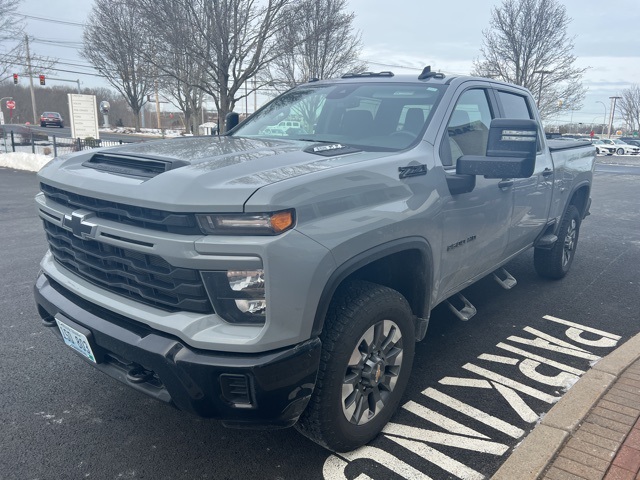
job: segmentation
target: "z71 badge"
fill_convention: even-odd
[[[409,177],[425,175],[427,174],[427,167],[424,163],[419,165],[414,165],[402,167],[398,167],[399,173],[399,178],[401,179]]]

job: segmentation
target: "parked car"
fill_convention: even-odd
[[[596,154],[612,155],[614,154],[616,150],[616,146],[606,144],[606,143],[601,140],[594,140],[590,143],[596,147]]]
[[[602,140],[605,144],[610,145],[615,147],[615,154],[620,155],[631,154],[636,155],[640,153],[640,147],[633,145],[628,144],[623,141],[619,139],[604,139]]]
[[[619,140],[621,140],[630,145],[632,145],[640,147],[640,138],[636,137],[620,137]]]
[[[299,86],[277,98],[223,136],[190,137],[72,153],[46,165],[38,174],[37,208],[49,245],[34,291],[42,323],[87,362],[114,379],[152,397],[201,416],[219,418],[225,426],[264,428],[296,426],[302,433],[327,448],[344,453],[371,441],[392,417],[409,382],[416,342],[426,337],[431,309],[442,302],[461,320],[469,320],[477,310],[459,291],[493,272],[502,288],[511,289],[517,280],[500,267],[531,247],[534,267],[541,277],[560,279],[569,272],[578,244],[582,220],[588,215],[595,149],[588,141],[556,141],[543,138],[535,100],[525,88],[482,78],[446,77],[427,68],[419,75],[395,76],[389,72],[352,74]],[[278,123],[291,112],[308,111],[308,105],[317,105],[309,122],[314,132],[276,137],[262,132],[267,129],[303,127]],[[112,387],[102,375],[88,396],[95,397]]]
[[[64,122],[62,117],[60,113],[56,112],[43,112],[40,118],[40,126],[45,127],[49,125],[53,125],[62,128],[64,127]]]

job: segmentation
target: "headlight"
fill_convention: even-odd
[[[201,272],[204,283],[215,310],[217,314],[231,323],[258,324],[264,324],[266,319],[266,307],[264,270],[249,270],[243,271]]]
[[[215,214],[197,214],[196,218],[203,233],[215,235],[278,235],[292,228],[295,222],[295,213],[293,209],[270,213]]]

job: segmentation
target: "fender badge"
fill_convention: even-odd
[[[398,168],[399,174],[399,178],[401,179],[409,177],[425,175],[427,174],[427,166],[424,164],[420,164],[418,165],[412,165]]]

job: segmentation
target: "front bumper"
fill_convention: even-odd
[[[220,419],[226,426],[260,428],[279,428],[292,426],[305,408],[313,391],[320,358],[321,341],[316,338],[291,347],[257,354],[235,354],[204,351],[192,348],[175,338],[94,305],[68,291],[44,274],[39,275],[34,290],[39,313],[45,326],[49,327],[62,339],[54,317],[88,330],[97,363],[87,361],[103,372],[133,388],[157,399],[200,416]]]

